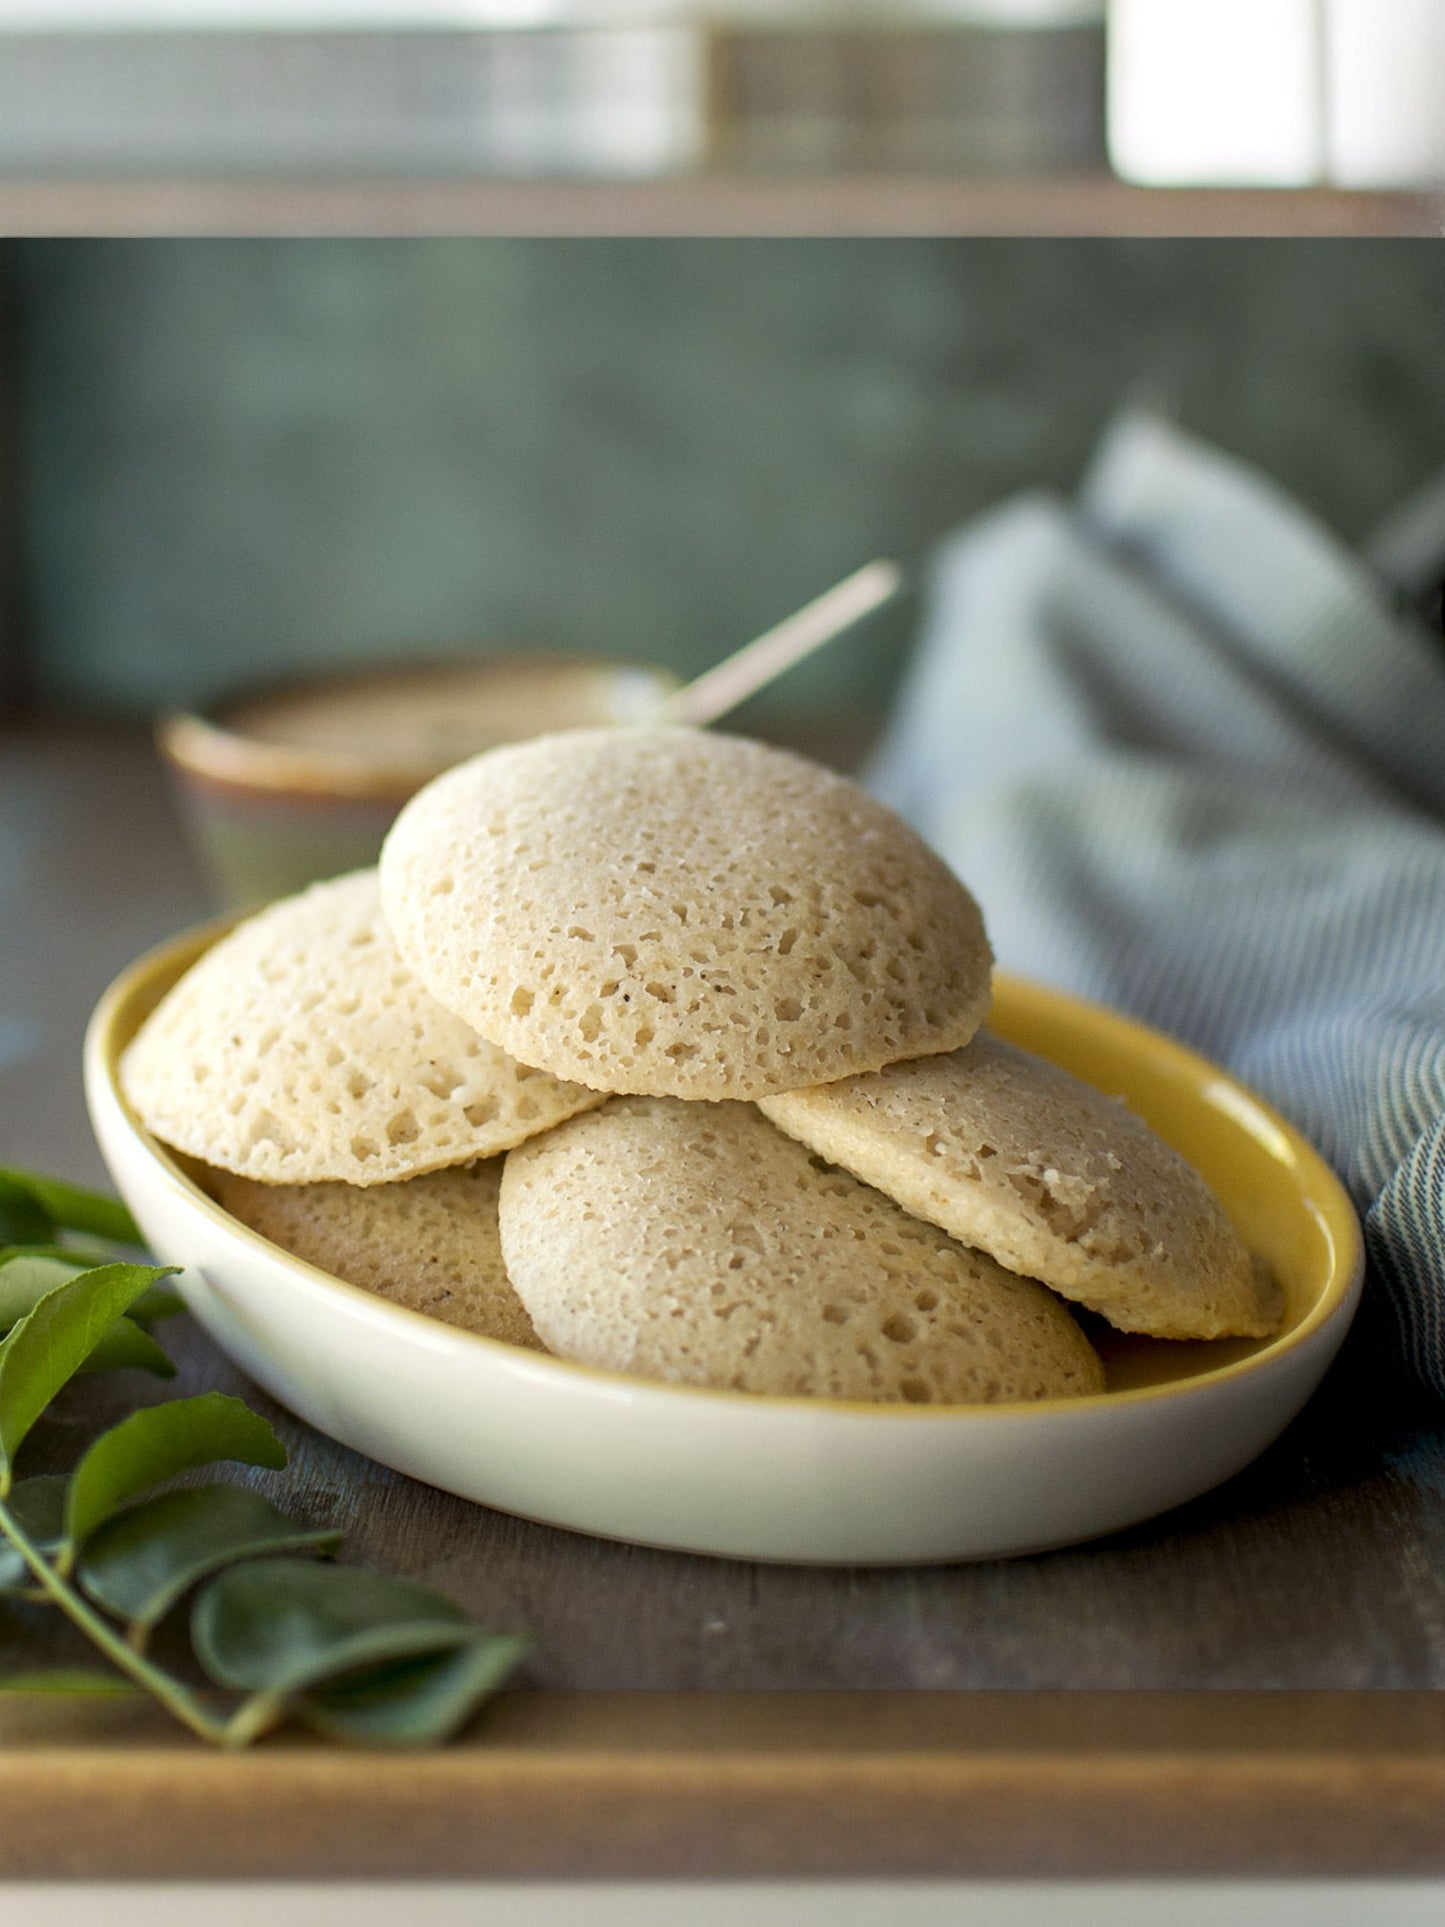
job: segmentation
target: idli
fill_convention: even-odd
[[[811,1155],[746,1104],[626,1097],[571,1121],[507,1155],[498,1216],[507,1272],[546,1346],[563,1357],[640,1377],[750,1393],[941,1405],[1075,1396],[1103,1389],[1102,1367],[1095,1353],[1059,1299],[908,1215],[881,1194]]]
[[[956,1052],[895,1064],[878,1072],[766,1099],[760,1107],[778,1127],[894,1199],[904,1208],[1099,1314],[1119,1329],[1173,1339],[1269,1335],[1283,1316],[1279,1291],[1242,1244],[1218,1199],[1197,1171],[1130,1109],[1048,1061],[985,1033]]]
[[[516,1062],[436,1002],[400,958],[380,912],[376,873],[371,869],[319,884],[246,920],[202,955],[147,1018],[120,1060],[122,1092],[144,1127],[164,1143],[221,1168],[271,1184],[339,1180],[364,1187],[495,1154],[600,1099]]]
[[[211,1188],[225,1211],[283,1249],[339,1279],[372,1292],[400,1306],[483,1336],[539,1351],[544,1349],[505,1274],[496,1213],[503,1161],[495,1157],[469,1167],[454,1167],[391,1184],[362,1188],[338,1182],[303,1185],[269,1185],[221,1171],[212,1173]]]
[[[851,782],[793,754],[734,737],[680,727],[638,726],[565,732],[485,753],[435,779],[404,808],[384,844],[380,865],[384,909],[403,957],[441,1004],[516,1058],[600,1090],[699,1099],[742,1098],[836,1078],[967,1041],[988,1011],[992,960],[979,907],[963,884],[900,818]]]

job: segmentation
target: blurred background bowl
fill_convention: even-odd
[[[158,725],[159,748],[175,780],[187,825],[219,906],[242,907],[292,893],[312,881],[374,863],[387,829],[406,800],[440,771],[482,750],[559,729],[640,720],[678,684],[664,668],[578,656],[522,651],[476,657],[390,664],[358,671],[284,680],[237,693],[218,705],[169,714]]]

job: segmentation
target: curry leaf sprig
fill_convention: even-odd
[[[4,1168],[0,1183],[0,1597],[53,1606],[87,1637],[110,1668],[11,1675],[0,1688],[73,1692],[147,1691],[200,1738],[228,1748],[248,1744],[290,1720],[327,1736],[401,1745],[431,1744],[451,1736],[515,1667],[524,1642],[479,1628],[450,1599],[386,1573],[330,1562],[342,1535],[298,1525],[256,1490],[222,1482],[174,1484],[179,1477],[225,1462],[280,1470],[287,1454],[268,1422],[238,1399],[215,1391],[140,1407],[92,1440],[69,1472],[16,1477],[17,1454],[51,1401],[79,1374],[124,1366],[172,1377],[175,1369],[149,1327],[183,1307],[169,1280],[176,1268],[135,1262],[122,1254],[143,1240],[118,1202],[43,1176]],[[191,1654],[210,1688],[199,1688],[153,1658],[152,1634],[188,1597]]]

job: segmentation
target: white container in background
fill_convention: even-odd
[[[1108,17],[1108,143],[1111,166],[1124,179],[1147,185],[1305,185],[1323,178],[1325,159],[1320,13],[1317,0],[1111,0]],[[1362,17],[1391,0],[1355,0]],[[1445,24],[1445,0],[1414,0],[1421,9],[1437,8]]]
[[[11,176],[130,175],[493,175],[501,177],[649,177],[699,165],[708,141],[706,47],[695,28],[664,24],[480,31],[270,31],[0,32],[0,172]]]
[[[1445,0],[1325,0],[1326,41],[1325,84],[1328,124],[1328,166],[1330,179],[1341,186],[1367,188],[1425,187],[1445,185]]]
[[[398,175],[641,178],[710,167],[783,172],[931,172],[981,175],[1098,173],[1103,162],[1104,0],[0,0],[0,173],[19,175]]]

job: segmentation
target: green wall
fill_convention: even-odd
[[[134,713],[223,690],[254,675],[472,639],[621,652],[696,670],[876,552],[917,558],[958,521],[1020,487],[1072,485],[1115,406],[1140,395],[1172,404],[1186,427],[1261,463],[1353,537],[1445,459],[1445,251],[1438,242],[939,240],[439,240],[21,242],[5,250],[19,335],[21,594],[32,683],[53,702]],[[878,708],[906,647],[915,611],[903,604],[776,691],[775,707]]]

